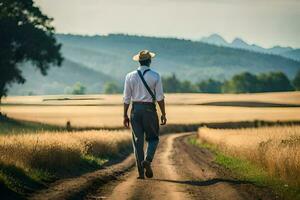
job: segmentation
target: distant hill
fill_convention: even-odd
[[[295,60],[300,61],[300,49],[297,49],[293,50],[287,51],[282,54],[284,56]]]
[[[251,45],[247,43],[240,38],[235,38],[231,43],[226,41],[223,37],[217,34],[216,34],[209,35],[211,36],[201,38],[200,41],[203,42],[210,44],[214,44],[215,45],[229,47],[243,49],[257,52],[264,53],[280,55],[290,58],[284,53],[294,50],[293,48],[289,47],[273,46],[275,47],[269,48],[264,48],[254,44]]]
[[[102,91],[104,82],[113,81],[123,84],[125,73],[135,70],[138,64],[132,60],[132,56],[142,49],[149,49],[157,53],[157,57],[153,61],[153,68],[160,72],[164,76],[175,73],[179,79],[184,80],[196,81],[203,80],[210,78],[221,80],[227,79],[238,73],[246,71],[253,73],[258,73],[272,71],[284,71],[291,79],[300,68],[300,62],[287,58],[281,56],[255,52],[247,50],[213,45],[201,42],[171,38],[164,38],[124,35],[122,34],[113,34],[105,36],[86,36],[62,34],[57,34],[56,37],[62,45],[62,51],[65,61],[60,68],[54,67],[50,69],[47,77],[42,76],[30,66],[25,66],[23,72],[27,81],[25,85],[13,85],[10,94],[26,94],[30,93],[39,94],[56,94],[63,93],[66,87],[70,87],[77,82],[83,83],[87,88],[87,93],[98,93]],[[234,45],[245,45],[241,40],[235,40]],[[222,39],[215,35],[215,40],[222,43]]]
[[[26,83],[23,85],[14,84],[10,89],[9,92],[10,95],[17,95],[40,94],[63,94],[66,88],[71,87],[77,82],[81,82],[85,86],[87,87],[87,93],[98,93],[102,92],[103,84],[107,81],[113,81],[114,79],[109,76],[102,73],[86,67],[84,65],[76,63],[67,59],[65,59],[61,67],[51,67],[48,72],[47,76],[42,76],[39,71],[34,68],[28,64],[23,68],[23,73],[26,79]]]
[[[57,35],[58,40],[63,44],[63,53],[65,57],[76,62],[81,63],[90,68],[122,80],[127,72],[135,69],[137,65],[132,59],[132,56],[141,49],[149,49],[157,53],[157,57],[153,60],[153,67],[164,75],[168,75],[175,73],[182,79],[188,79],[194,81],[206,79],[210,77],[214,78],[223,79],[228,78],[237,73],[244,71],[250,71],[254,73],[273,71],[284,71],[291,78],[300,67],[300,63],[277,55],[270,55],[238,49],[212,45],[200,42],[170,38],[162,38],[122,35],[118,34],[105,36],[95,36]]]

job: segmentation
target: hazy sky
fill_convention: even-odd
[[[155,36],[169,36],[182,38],[197,39],[217,32],[229,41],[236,37],[240,37],[250,43],[255,43],[265,47],[277,45],[297,47],[300,48],[300,0],[35,0],[45,13],[54,18],[54,25],[59,33],[92,34],[124,33]]]

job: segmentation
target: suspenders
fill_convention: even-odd
[[[145,71],[144,69],[143,76],[149,71],[150,71],[150,69],[146,69]]]
[[[156,99],[155,95],[154,94],[148,85],[144,78],[144,76],[149,70],[150,72],[150,69],[146,69],[143,73],[142,75],[142,72],[139,70],[137,70],[138,74],[142,81],[145,87],[151,96],[152,98],[153,103],[155,103]]]

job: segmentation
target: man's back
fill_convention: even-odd
[[[125,81],[124,100],[125,103],[130,103],[130,101],[137,102],[152,102],[152,98],[151,96],[143,84],[141,79],[138,74],[137,70],[136,70],[127,74]],[[150,68],[146,66],[141,66],[137,69],[140,70],[143,75],[145,80],[147,83],[149,87],[155,95],[156,96],[156,100],[159,101],[163,99],[164,98],[162,84],[160,75],[156,72],[152,70],[148,69]]]

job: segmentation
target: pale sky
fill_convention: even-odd
[[[44,13],[54,18],[54,25],[57,32],[62,33],[84,34],[87,35],[115,33],[124,33],[151,36],[175,37],[191,39],[197,39],[215,33],[222,35],[226,40],[230,42],[236,37],[240,37],[250,44],[255,43],[264,47],[270,47],[275,45],[288,46],[300,48],[300,0],[35,0]]]

